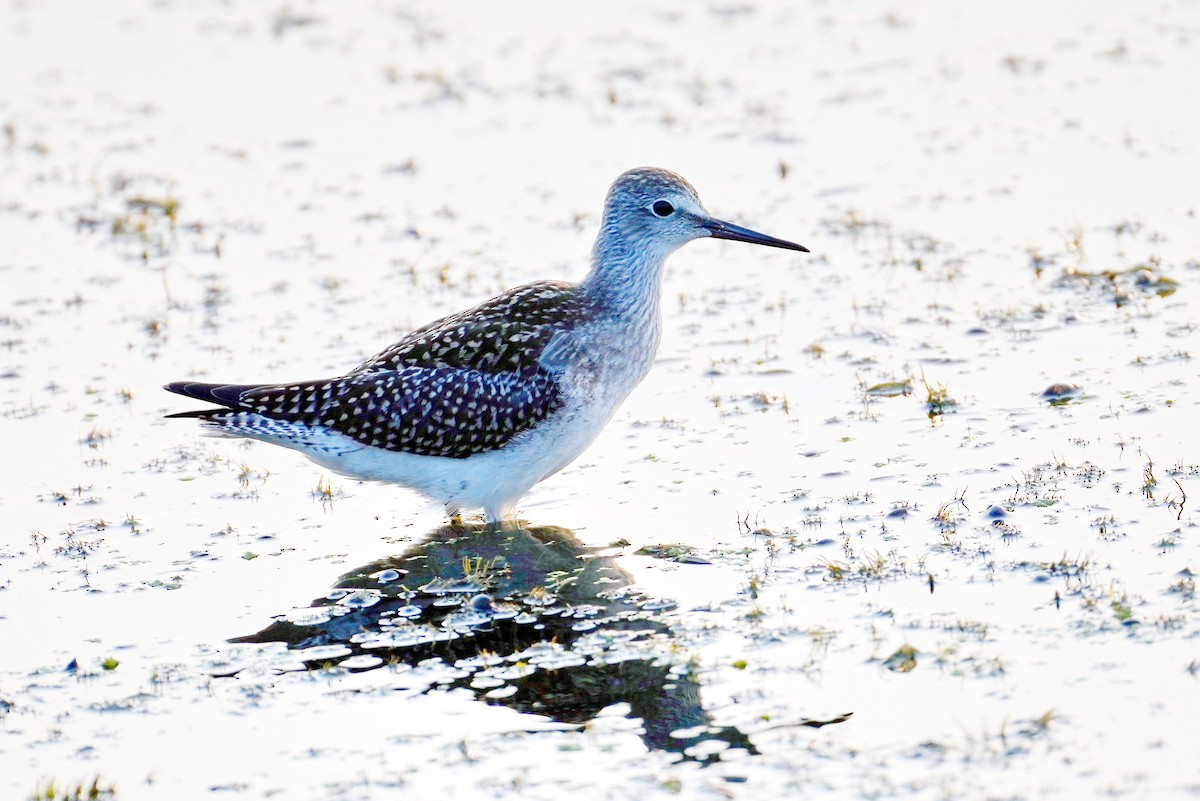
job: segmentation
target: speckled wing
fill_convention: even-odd
[[[406,367],[399,369],[354,374],[333,380],[271,387],[257,387],[241,392],[238,404],[241,410],[255,412],[268,418],[331,428],[365,445],[414,454],[461,458],[497,448],[562,407],[558,384],[552,375],[542,370],[490,373],[454,367]]]
[[[466,311],[441,319],[414,331],[395,344],[369,359],[353,371],[350,375],[409,367],[455,367],[490,373],[527,370],[537,367],[542,351],[558,331],[574,326],[585,310],[573,285],[563,282],[545,281],[518,287]]]
[[[544,282],[517,288],[476,307],[425,326],[338,379],[286,385],[237,388],[237,408],[276,419],[330,427],[366,445],[407,453],[461,458],[497,448],[561,408],[563,402],[558,381],[563,367],[561,354],[542,362],[542,355],[553,340],[555,354],[563,350],[561,343],[583,311],[570,283]]]

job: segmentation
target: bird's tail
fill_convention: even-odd
[[[237,411],[243,409],[241,398],[246,391],[258,388],[260,385],[238,385],[181,381],[166,384],[163,388],[168,391],[198,400],[216,404],[223,408],[189,411],[167,415],[168,418],[197,418],[204,419],[215,414],[223,414],[231,410]]]

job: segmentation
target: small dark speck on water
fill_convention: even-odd
[[[1080,385],[1068,383],[1056,383],[1044,390],[1041,396],[1053,405],[1060,404],[1079,397],[1082,393],[1082,388]]]

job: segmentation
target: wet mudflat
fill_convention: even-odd
[[[0,435],[6,458],[0,494],[0,784],[12,798],[94,786],[101,797],[385,798],[407,791],[541,799],[602,786],[616,798],[808,794],[820,798],[1195,797],[1200,787],[1193,737],[1200,656],[1196,304],[1200,241],[1195,185],[1200,116],[1178,98],[1200,67],[1200,15],[1186,2],[1138,12],[1105,3],[1079,14],[1029,7],[712,5],[671,12],[631,4],[581,10],[541,4],[526,19],[494,7],[305,4],[276,8],[133,2],[105,6],[8,3],[0,23]],[[343,371],[408,329],[530,279],[582,277],[607,182],[640,163],[668,167],[691,179],[714,214],[808,245],[812,256],[695,242],[670,262],[659,364],[582,459],[525,498],[523,531],[447,530],[441,510],[402,490],[339,479],[278,448],[199,438],[159,386],[169,380],[297,380]]]

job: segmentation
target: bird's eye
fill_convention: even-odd
[[[651,206],[653,213],[660,217],[669,217],[675,210],[671,203],[664,200],[658,200]]]

